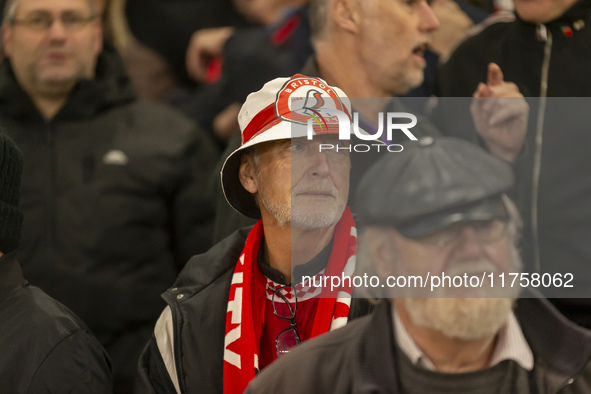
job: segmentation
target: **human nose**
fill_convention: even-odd
[[[458,239],[455,250],[456,255],[463,259],[467,259],[480,257],[482,253],[482,243],[478,238],[474,229],[472,226],[464,226],[461,230]]]
[[[438,29],[440,25],[438,19],[430,5],[424,0],[421,7],[420,20],[419,29],[423,32],[430,33]]]
[[[319,152],[314,154],[311,163],[311,172],[313,176],[327,176],[329,173],[329,160],[326,152]]]
[[[65,38],[66,34],[66,28],[63,22],[60,18],[54,18],[49,26],[47,30],[49,35],[52,40],[61,40]]]

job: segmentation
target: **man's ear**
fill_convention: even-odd
[[[102,22],[100,19],[96,24],[94,28],[95,29],[94,34],[95,35],[93,44],[95,53],[96,56],[100,55],[103,49],[103,31]]]
[[[247,191],[253,194],[257,193],[258,191],[257,183],[255,177],[255,170],[254,159],[252,155],[246,153],[241,156],[241,160],[239,172],[239,178],[242,185]]]
[[[369,242],[370,253],[371,253],[375,269],[378,275],[383,278],[396,274],[395,265],[397,263],[396,255],[393,250],[392,241],[388,233],[390,229],[386,228],[367,228],[367,242]]]
[[[10,57],[12,53],[12,46],[11,42],[12,38],[12,28],[10,27],[5,23],[2,27],[2,36],[3,50],[4,54],[6,57]]]
[[[367,0],[332,0],[330,10],[331,18],[335,24],[339,26],[344,30],[354,33],[358,33],[359,31],[361,19],[361,6],[360,1],[369,1]]]

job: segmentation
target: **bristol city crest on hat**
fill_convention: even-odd
[[[296,75],[286,81],[282,88],[278,91],[275,103],[275,115],[282,120],[299,124],[306,125],[311,118],[315,120],[322,130],[322,125],[333,124],[338,124],[338,116],[330,111],[337,110],[349,114],[349,111],[333,88],[325,84],[322,80],[301,75]]]
[[[247,98],[238,115],[238,121],[241,132],[241,145],[228,156],[224,163],[221,173],[222,189],[229,204],[235,209],[246,216],[259,219],[260,211],[252,194],[245,190],[239,179],[239,172],[242,152],[255,145],[272,141],[310,136],[310,130],[315,134],[339,134],[341,124],[347,123],[347,131],[353,130],[349,126],[352,111],[350,101],[344,92],[337,87],[331,86],[321,79],[297,74],[289,78],[277,78],[268,82],[258,91],[251,93]]]

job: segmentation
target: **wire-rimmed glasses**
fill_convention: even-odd
[[[280,291],[287,287],[291,287],[291,285],[284,285],[274,290],[272,298],[273,312],[277,317],[290,323],[290,327],[279,333],[276,339],[276,351],[278,357],[289,352],[292,348],[301,343],[300,336],[296,326],[297,298],[296,289],[292,288],[295,300],[295,306],[293,309],[289,301]],[[276,299],[276,296],[280,298],[282,302]]]

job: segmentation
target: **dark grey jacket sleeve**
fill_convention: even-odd
[[[84,393],[103,394],[112,393],[112,370],[109,356],[95,338],[83,330],[77,330],[54,347],[36,371],[29,387],[28,393]]]

